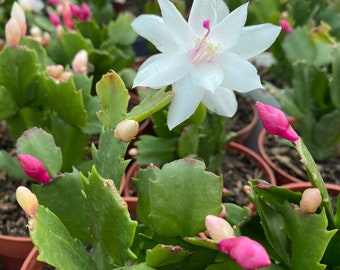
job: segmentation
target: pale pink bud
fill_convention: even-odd
[[[303,213],[315,213],[322,201],[322,197],[319,189],[317,188],[307,188],[302,194],[302,198],[300,202],[300,208]]]
[[[212,215],[207,215],[205,219],[205,224],[207,231],[208,235],[214,240],[218,242],[226,238],[230,238],[235,237],[233,228],[231,226],[225,219]]]
[[[35,180],[43,184],[49,183],[51,179],[45,167],[41,161],[33,156],[24,154],[18,154],[18,159],[23,170],[26,175]]]
[[[48,16],[49,14],[49,19],[52,24],[56,27],[60,25],[61,24],[59,16],[55,13],[49,13]]]
[[[46,67],[46,71],[50,78],[52,78],[56,83],[65,82],[72,76],[72,73],[70,72],[66,72],[64,71],[64,67],[61,65],[51,65]]]
[[[249,238],[244,236],[240,236],[240,237],[224,239],[219,243],[219,250],[224,253],[228,254],[232,259],[242,267],[246,269],[256,269],[264,267],[269,266],[271,263],[270,259],[266,251],[262,245],[255,241]]]
[[[49,45],[50,41],[51,41],[51,37],[49,33],[48,32],[44,32],[42,36],[41,46],[42,44],[42,46],[46,46]]]
[[[284,19],[280,19],[279,22],[279,24],[284,32],[289,33],[290,33],[294,30],[293,29],[288,20]]]
[[[278,135],[288,140],[293,142],[299,139],[298,135],[290,125],[284,113],[278,109],[274,107],[260,102],[256,102],[257,111],[265,129],[271,134]]]
[[[20,25],[19,24],[16,19],[12,18],[10,18],[6,24],[5,28],[6,42],[12,47],[17,47],[20,41],[21,37]]]
[[[137,134],[139,130],[139,123],[133,120],[122,120],[117,126],[114,132],[114,136],[120,140],[123,141],[131,141]]]
[[[21,36],[25,36],[27,29],[26,19],[24,11],[22,7],[16,2],[14,2],[11,11],[11,18],[13,18],[19,23],[19,27],[21,32]]]
[[[80,50],[75,56],[72,62],[72,67],[73,71],[77,73],[85,74],[87,73],[88,55],[87,51],[85,50]]]
[[[36,209],[38,205],[38,200],[35,194],[31,192],[28,188],[23,186],[19,186],[16,190],[16,199],[20,206],[25,212],[27,215],[27,216],[31,217],[35,215]]]
[[[220,218],[225,218],[227,214],[227,211],[225,206],[224,205],[223,203],[222,206],[222,210],[220,214],[219,215]]]

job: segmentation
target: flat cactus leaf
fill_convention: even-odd
[[[102,247],[104,252],[111,256],[115,263],[119,265],[123,265],[129,261],[136,258],[135,254],[130,249],[134,239],[135,231],[137,226],[137,222],[131,220],[130,215],[128,211],[126,202],[121,198],[112,180],[102,178],[98,173],[94,167],[88,178],[83,177],[84,187],[84,191],[87,201],[87,213],[92,234]]]
[[[19,154],[28,154],[35,157],[41,161],[44,165],[49,174],[52,178],[56,177],[62,166],[62,154],[60,148],[56,146],[53,137],[43,129],[34,127],[24,132],[22,136],[17,140],[16,146]]]
[[[38,205],[35,216],[30,221],[30,236],[34,244],[39,251],[38,260],[44,261],[60,270],[95,270],[96,266],[90,257],[82,243],[78,239],[74,239],[70,234],[64,225],[52,211],[40,205]]]

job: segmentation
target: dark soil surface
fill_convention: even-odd
[[[13,179],[0,170],[0,225],[0,234],[6,235],[17,236],[28,236],[27,221],[26,216],[24,212],[18,204],[16,200],[15,193],[17,187],[21,185],[30,186],[30,183],[28,183],[24,180],[18,179]],[[0,122],[0,149],[5,150],[10,153],[14,153],[14,144],[7,133],[3,122]]]
[[[230,131],[236,132],[241,130],[245,127],[250,124],[254,116],[252,107],[250,105],[253,101],[243,96],[239,95],[237,95],[238,107],[238,109],[236,113],[229,121],[227,129],[227,132],[232,132]]]
[[[269,181],[268,177],[265,174],[259,167],[258,164],[247,155],[232,149],[228,149],[225,156],[222,166],[222,171],[224,186],[232,195],[222,197],[224,202],[234,203],[240,206],[247,206],[250,202],[247,196],[243,190],[244,186],[248,185],[248,181],[254,179],[261,179]]]
[[[305,181],[309,181],[303,167],[300,161],[300,159],[294,147],[290,147],[285,140],[281,139],[277,136],[267,134],[264,141],[265,151],[272,161],[275,164],[283,170],[299,179]],[[320,171],[321,175],[326,183],[340,184],[340,157],[333,157],[326,160],[316,162]]]

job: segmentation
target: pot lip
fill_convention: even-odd
[[[31,242],[31,238],[27,236],[16,236],[6,235],[0,234],[0,238],[2,241],[15,242]]]
[[[37,266],[36,264],[42,265],[41,266],[41,270],[45,263],[46,262],[38,261],[37,258],[39,254],[39,253],[38,249],[34,246],[27,256],[22,265],[20,269],[21,270],[33,269],[33,266]]]
[[[274,164],[267,154],[264,148],[264,143],[263,145],[264,139],[266,134],[270,134],[263,128],[260,132],[258,138],[258,148],[260,152],[260,153],[263,158],[271,168],[284,178],[285,178],[289,181],[287,182],[296,183],[300,183],[300,182],[304,183],[305,181],[302,180],[289,174],[283,170],[278,166]]]
[[[290,183],[282,185],[281,187],[289,189],[299,189],[299,188],[303,189],[307,188],[312,187],[311,183],[310,182],[302,181],[300,182]],[[340,192],[340,186],[336,184],[330,183],[325,183],[325,185],[328,191],[333,191],[334,194],[339,194]]]

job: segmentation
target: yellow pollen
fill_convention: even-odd
[[[205,35],[203,38],[199,39],[193,51],[193,55],[192,60],[194,64],[198,64],[202,63],[209,62],[211,61],[213,57],[217,55],[219,51],[218,45],[217,45],[210,41],[208,39]]]

